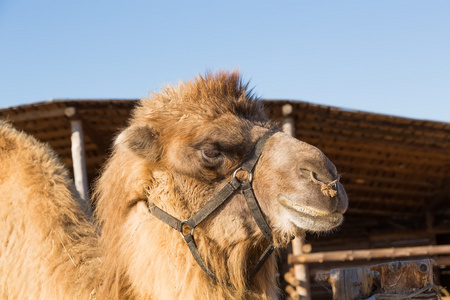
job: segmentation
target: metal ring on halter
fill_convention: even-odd
[[[196,228],[191,228],[188,223],[188,220],[183,220],[182,222],[181,220],[180,233],[183,238],[184,238],[190,234],[191,235],[193,236],[194,230]],[[190,233],[185,235],[183,233],[183,227],[184,223],[185,225],[186,223],[191,230]]]
[[[251,183],[253,178],[253,176],[252,172],[249,172],[243,169],[241,168],[243,167],[240,167],[236,169],[233,174],[233,178],[237,179],[240,183],[245,183],[245,181],[243,181],[239,180],[236,176],[239,171],[243,171],[248,173],[249,174],[249,178],[248,178],[247,182]]]

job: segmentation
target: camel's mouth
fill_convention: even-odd
[[[297,212],[308,215],[314,217],[326,217],[332,215],[333,213],[328,212],[324,212],[307,206],[303,205],[296,204],[294,203],[286,197],[282,195],[281,194],[278,198],[279,203],[280,203],[285,207],[289,209],[293,209]]]
[[[289,213],[292,216],[289,220],[299,227],[307,230],[316,231],[327,231],[336,227],[342,223],[343,219],[343,215],[337,211],[333,212],[327,212],[318,210],[304,205],[300,205],[295,203],[290,200],[285,196],[279,195],[277,200]]]

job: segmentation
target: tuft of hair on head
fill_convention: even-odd
[[[142,99],[141,103],[134,112],[135,119],[140,119],[144,118],[148,121],[153,121],[162,122],[162,120],[173,122],[181,119],[189,115],[194,115],[199,118],[213,119],[223,114],[229,113],[238,116],[251,120],[257,120],[266,121],[267,117],[264,111],[264,107],[262,103],[249,86],[249,82],[245,82],[238,70],[230,71],[207,72],[203,75],[199,74],[194,80],[183,81],[175,85],[167,85],[161,89],[159,93],[152,93],[149,98]]]

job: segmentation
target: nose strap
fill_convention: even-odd
[[[193,257],[202,270],[213,280],[217,281],[217,276],[207,266],[200,254],[194,238],[194,230],[198,225],[218,208],[239,189],[240,189],[246,200],[249,209],[257,225],[265,238],[269,241],[269,245],[260,257],[255,266],[248,272],[247,285],[248,285],[270,256],[274,250],[273,237],[272,233],[263,215],[260,207],[254,194],[253,188],[250,180],[243,182],[234,177],[216,194],[198,211],[188,220],[181,221],[159,208],[153,204],[147,202],[148,209],[151,214],[174,229],[180,232],[182,237],[184,238]],[[260,138],[239,169],[243,170],[251,174],[263,151],[265,143],[274,132],[269,131]],[[190,229],[190,233],[185,234],[183,228],[187,224]]]
[[[202,270],[213,280],[217,280],[216,274],[209,270],[205,262],[200,254],[194,238],[194,229],[199,224],[233,194],[240,187],[240,183],[235,177],[230,182],[215,195],[212,199],[187,221],[181,221],[154,205],[147,202],[148,209],[153,215],[174,229],[180,232],[182,237],[184,238],[193,257]],[[183,223],[187,223],[191,229],[190,233],[185,235],[183,229]]]
[[[265,237],[269,242],[273,242],[273,238],[272,233],[263,215],[260,207],[257,201],[252,187],[250,183],[246,182],[247,183],[242,184],[241,189],[243,194],[245,198],[249,209],[253,217],[259,228]]]
[[[216,194],[196,213],[187,221],[190,227],[194,228],[213,212],[226,200],[240,187],[240,183],[235,177],[229,182]]]
[[[265,144],[267,141],[275,132],[271,131],[269,131],[263,135],[258,141],[256,145],[255,145],[250,153],[242,164],[241,169],[246,171],[250,173],[251,172],[252,172],[260,157],[263,151]]]
[[[250,282],[263,266],[265,262],[271,255],[274,249],[273,235],[263,215],[260,207],[258,203],[254,194],[253,189],[249,181],[242,185],[241,189],[243,194],[245,198],[250,211],[257,225],[263,234],[265,238],[269,241],[269,245],[261,256],[256,264],[248,274],[248,282]]]

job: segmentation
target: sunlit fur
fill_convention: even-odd
[[[267,245],[248,212],[244,222],[238,221],[227,211],[230,220],[225,224],[217,224],[217,218],[207,220],[208,225],[200,226],[195,230],[196,239],[201,255],[219,279],[218,283],[213,281],[198,267],[180,234],[157,219],[150,216],[142,202],[130,208],[130,202],[138,198],[146,198],[179,219],[188,219],[218,190],[216,178],[207,183],[198,178],[176,175],[172,165],[174,159],[179,164],[177,168],[187,173],[195,171],[194,162],[181,157],[170,158],[177,153],[184,153],[179,147],[208,130],[212,136],[216,128],[226,127],[227,133],[235,138],[244,140],[255,123],[263,127],[274,127],[266,118],[261,104],[249,92],[237,73],[221,73],[198,78],[194,81],[164,88],[162,92],[142,101],[140,106],[135,110],[129,127],[149,126],[155,136],[155,144],[144,146],[149,150],[142,155],[136,155],[135,151],[130,151],[130,133],[125,132],[117,138],[113,154],[97,185],[98,216],[102,226],[103,248],[109,249],[104,260],[107,279],[101,291],[107,298],[122,295],[128,297],[164,299],[274,299],[277,293],[275,257],[269,260],[250,287],[246,286],[246,274]],[[224,228],[233,234],[233,240],[208,238],[219,234]],[[240,211],[245,203],[241,200],[230,200],[231,205],[239,204]],[[209,124],[220,116],[222,121],[215,125]],[[246,139],[247,151],[254,141]],[[116,253],[127,253],[123,257]],[[173,181],[183,181],[180,185]]]
[[[89,299],[94,293],[93,279],[97,277],[100,267],[99,253],[97,248],[98,236],[76,199],[73,186],[68,173],[52,150],[31,137],[17,131],[7,124],[0,122],[0,257],[0,298],[5,299]]]
[[[169,86],[141,101],[133,113],[128,126],[116,137],[111,155],[96,183],[93,200],[96,207],[94,223],[83,211],[68,175],[50,148],[0,122],[0,218],[2,222],[0,251],[0,298],[9,299],[274,299],[278,295],[275,254],[268,260],[252,282],[246,283],[247,274],[268,243],[264,238],[252,217],[241,194],[236,192],[216,211],[195,228],[194,235],[201,255],[218,280],[211,280],[196,263],[179,233],[149,213],[146,203],[152,203],[180,220],[188,219],[228,182],[258,139],[268,130],[279,131],[278,127],[267,119],[262,105],[241,80],[237,72],[217,72],[174,86]],[[320,186],[301,174],[302,167],[314,171],[320,180],[333,181],[337,175],[335,167],[318,149],[279,132],[269,139],[254,172],[254,190],[264,215],[273,232],[276,248],[286,246],[291,237],[302,235],[305,229],[315,231],[314,222],[320,222],[320,231],[329,230],[338,225],[285,208],[279,202],[280,192],[295,207],[307,206],[321,214],[343,214],[348,205],[345,191],[339,187],[339,195],[331,199],[321,193]],[[223,155],[214,164],[202,158],[202,151],[217,146]]]

